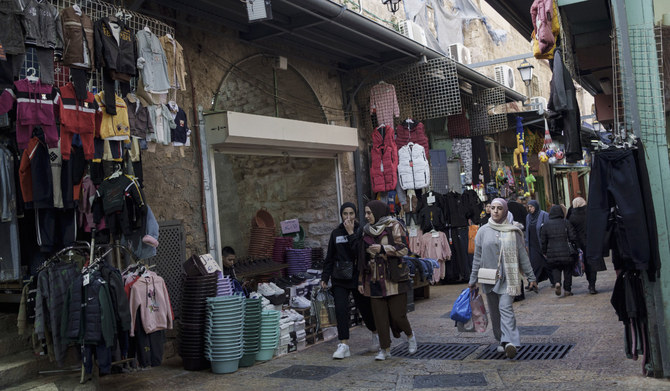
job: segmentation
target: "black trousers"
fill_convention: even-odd
[[[156,331],[147,335],[141,321],[140,309],[137,310],[136,317],[135,337],[131,337],[130,346],[128,356],[136,358],[140,367],[148,367],[161,366],[164,352],[165,330]]]
[[[562,286],[565,291],[571,291],[572,285],[572,273],[573,265],[569,264],[563,264],[559,265],[552,265],[552,272],[555,283],[561,283],[561,273],[563,276],[563,281]]]
[[[350,322],[349,293],[353,294],[355,305],[362,317],[366,327],[371,331],[375,333],[376,329],[371,307],[370,298],[361,295],[356,288],[349,288],[336,285],[333,285],[331,289],[334,299],[337,323],[338,337],[339,340],[348,340],[350,336],[349,330]]]
[[[636,169],[636,163],[631,150],[605,150],[595,155],[592,166],[589,193],[589,202],[587,208],[587,232],[586,263],[598,263],[607,251],[604,241],[608,217],[611,206],[614,202],[618,206],[625,228],[627,242],[630,246],[632,259],[636,269],[644,270],[648,268],[650,257],[649,239],[641,190]]]
[[[91,345],[87,344],[83,346],[83,358],[82,356],[85,372],[87,374],[91,374],[93,366],[93,356],[97,359],[100,374],[109,374],[111,370],[112,357],[111,350],[105,346],[104,342],[97,345]]]

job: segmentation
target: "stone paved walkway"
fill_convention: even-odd
[[[214,375],[210,371],[190,372],[181,369],[179,356],[171,359],[161,367],[129,374],[108,376],[99,380],[98,389],[109,390],[359,390],[455,389],[474,390],[670,390],[670,380],[642,378],[640,362],[626,359],[623,352],[622,329],[609,302],[615,276],[613,270],[599,274],[598,295],[588,295],[585,278],[575,278],[572,297],[557,297],[547,282],[542,283],[540,293],[527,293],[527,300],[514,304],[518,325],[523,327],[522,344],[537,343],[575,344],[563,359],[526,361],[496,360],[477,360],[478,356],[494,341],[490,327],[486,333],[459,333],[446,314],[464,285],[432,286],[430,299],[417,301],[415,311],[408,315],[420,343],[460,343],[477,344],[476,350],[462,360],[413,359],[396,357],[384,362],[374,362],[374,352],[369,351],[370,334],[363,326],[353,329],[350,343],[352,356],[344,360],[334,360],[330,357],[337,344],[336,340],[321,343],[297,352],[226,375]],[[40,390],[93,389],[93,384],[79,386],[71,379],[61,378],[51,381],[47,378],[14,389],[28,389],[42,383]],[[319,380],[303,380],[296,378],[302,374]],[[406,342],[404,338],[393,342],[395,347]],[[555,326],[551,328],[538,329],[530,326]],[[298,371],[292,366],[307,366]]]

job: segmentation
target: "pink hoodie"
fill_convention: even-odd
[[[155,331],[169,329],[173,329],[173,315],[166,284],[164,280],[154,272],[149,271],[145,276],[139,278],[132,287],[130,293],[131,327],[130,332],[130,336],[134,336],[137,309],[141,308],[140,313],[144,331],[149,334]]]
[[[539,47],[541,53],[546,53],[551,50],[555,43],[555,38],[552,32],[552,18],[554,17],[553,12],[553,0],[535,0],[532,5],[530,11],[533,25],[536,33],[536,37],[538,41]]]

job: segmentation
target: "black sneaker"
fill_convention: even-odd
[[[590,294],[597,294],[598,292],[595,288],[594,286],[589,286],[589,288],[588,289]]]
[[[512,359],[516,356],[517,352],[517,348],[512,343],[508,343],[505,347],[504,351],[507,358]]]

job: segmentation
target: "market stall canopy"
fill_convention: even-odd
[[[286,55],[285,48],[293,48],[295,56],[322,63],[345,72],[366,67],[398,67],[405,64],[445,57],[447,53],[441,53],[403,35],[396,31],[367,18],[343,5],[327,0],[271,0],[272,19],[250,22],[247,10],[247,2],[236,0],[193,0],[187,2],[183,0],[157,0],[153,1],[135,0],[129,9],[186,25],[190,28],[207,29],[207,24],[224,26],[238,32],[239,41],[279,55]],[[482,88],[503,88],[508,101],[518,101],[526,99],[523,95],[500,84],[463,64],[457,63],[458,77]],[[156,5],[175,10],[179,17],[171,19],[172,12],[155,12]],[[188,20],[202,20],[202,25],[194,25]]]
[[[272,156],[311,157],[321,157],[334,158],[338,153],[355,151],[358,146],[358,136],[357,129],[353,128],[273,117],[228,111],[205,113],[205,124],[207,143],[219,152],[235,154],[248,154]]]

